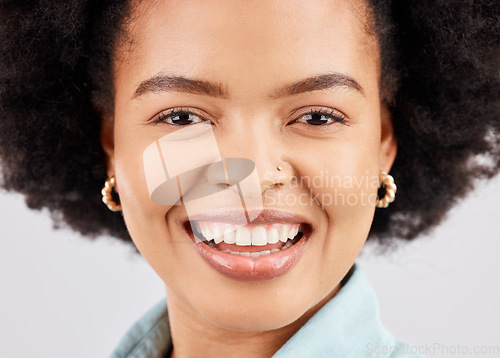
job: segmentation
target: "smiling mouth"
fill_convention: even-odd
[[[258,212],[246,211],[244,216],[242,211],[229,209],[217,209],[197,215],[181,218],[179,223],[193,243],[194,247],[204,261],[212,268],[230,278],[243,281],[249,281],[273,279],[286,274],[299,260],[307,248],[311,246],[309,243],[316,234],[311,221],[299,214],[286,210],[270,208],[266,208]]]
[[[308,231],[308,224],[302,223],[280,223],[258,224],[250,224],[242,226],[222,222],[204,221],[201,220],[197,221],[191,221],[186,223],[188,229],[202,242],[214,249],[234,255],[238,255],[256,258],[277,253],[285,250],[296,244],[304,235]]]

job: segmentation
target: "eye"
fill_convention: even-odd
[[[201,116],[190,110],[185,110],[181,108],[179,109],[174,108],[174,109],[169,110],[159,113],[154,120],[153,120],[155,124],[164,123],[176,126],[185,126],[203,122],[207,122],[207,120],[202,119]]]
[[[330,125],[334,123],[340,123],[346,125],[348,125],[346,116],[337,110],[333,109],[327,109],[324,108],[320,109],[312,109],[295,120],[291,123],[302,122],[310,125],[319,126]]]

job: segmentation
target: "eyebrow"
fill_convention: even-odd
[[[364,96],[364,91],[360,84],[352,78],[346,75],[338,73],[331,73],[311,77],[291,84],[277,90],[271,97],[274,98],[278,98],[295,95],[307,92],[317,91],[329,89],[337,87],[342,87],[352,89],[358,92]]]
[[[149,93],[168,92],[181,92],[193,94],[228,99],[229,94],[222,84],[199,80],[191,79],[181,76],[172,76],[160,74],[141,82],[136,89],[133,98],[137,98]],[[363,89],[357,81],[346,75],[338,73],[329,73],[310,77],[285,86],[275,91],[270,97],[274,99],[295,95],[308,92],[317,91],[338,87],[350,88],[364,95]]]
[[[136,89],[133,98],[137,98],[143,95],[150,93],[166,92],[170,91],[179,92],[216,97],[227,98],[228,94],[221,84],[217,84],[205,81],[191,79],[180,76],[172,76],[159,74],[140,83]]]

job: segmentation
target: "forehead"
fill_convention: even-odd
[[[294,0],[257,0],[239,1],[217,0],[206,1],[200,0],[171,0],[167,1],[141,1],[134,5],[126,29],[128,45],[119,47],[116,59],[117,87],[122,83],[137,83],[152,76],[162,73],[212,80],[227,85],[230,92],[249,92],[244,89],[265,88],[268,83],[275,82],[284,83],[314,75],[332,72],[347,74],[361,82],[371,81],[378,76],[379,55],[375,39],[367,27],[368,8],[363,1],[310,0],[306,1]]]

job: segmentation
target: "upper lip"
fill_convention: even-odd
[[[263,208],[259,210],[254,209],[246,211],[251,223],[258,224],[281,223],[304,223],[312,226],[311,220],[300,214],[287,210],[275,208]],[[200,214],[186,216],[181,219],[183,223],[190,221],[209,221],[230,223],[243,225],[247,223],[245,211],[241,209],[224,208],[220,209],[216,209],[204,212]]]

